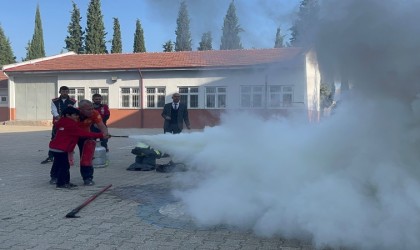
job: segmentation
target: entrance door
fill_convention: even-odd
[[[16,104],[16,119],[19,120],[35,121],[40,120],[50,120],[52,116],[51,113],[51,99],[57,96],[57,89],[56,87],[57,77],[49,77],[44,76],[40,77],[15,77],[14,82],[15,82]]]

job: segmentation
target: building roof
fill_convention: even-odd
[[[0,70],[0,88],[8,88],[8,79],[6,75],[5,75],[3,71]]]
[[[271,49],[230,50],[192,51],[170,52],[135,53],[127,54],[82,54],[68,53],[57,56],[49,57],[6,66],[2,69],[7,73],[12,72],[41,72],[55,71],[118,70],[135,70],[140,69],[145,70],[166,69],[205,68],[214,68],[237,67],[267,64],[281,62],[288,62],[301,56],[305,52],[300,48],[275,48]]]

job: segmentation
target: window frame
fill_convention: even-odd
[[[152,87],[147,87],[145,88],[146,94],[146,100],[145,107],[147,108],[154,109],[159,109],[163,108],[166,102],[166,87],[164,86],[154,87],[150,86]],[[155,91],[152,93],[148,93],[150,92],[148,91],[153,89]],[[150,105],[150,102],[153,102],[153,106]],[[163,93],[159,91],[163,89]],[[153,99],[154,100],[149,100],[149,99]]]
[[[227,105],[227,87],[223,86],[207,86],[209,87],[205,87],[205,91],[204,96],[205,94],[205,100],[204,98],[205,103],[204,105],[205,109],[226,109]],[[209,99],[210,97],[211,99],[212,97],[214,106],[210,106]],[[214,89],[214,92],[209,92],[210,89]],[[224,105],[221,105],[223,101]],[[222,90],[223,88],[224,92],[220,90]]]
[[[120,87],[119,90],[119,107],[123,109],[140,109],[141,98],[140,93],[140,88],[138,87]],[[128,106],[124,106],[124,104],[125,100],[123,100],[125,96],[128,96]],[[129,91],[129,93],[122,93],[123,89],[128,89]],[[133,105],[133,103],[136,103],[136,105]]]
[[[86,91],[84,87],[69,87],[69,97],[75,99],[77,104],[78,103],[82,100],[85,99],[86,99]],[[83,93],[79,93],[80,90],[83,90]],[[74,93],[72,92],[73,90],[74,92]]]
[[[178,92],[180,95],[180,102],[186,104],[188,109],[198,109],[200,108],[199,101],[200,100],[199,95],[199,90],[200,90],[199,86],[181,86],[183,87],[178,87]],[[193,106],[192,106],[191,103],[197,104]],[[195,100],[192,99],[194,98]]]
[[[110,105],[109,104],[109,88],[107,87],[89,87],[90,91],[91,97],[95,94],[97,93],[101,95],[102,97],[102,104]],[[93,91],[97,89],[99,91]],[[106,90],[105,92],[102,90]]]

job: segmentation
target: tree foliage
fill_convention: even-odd
[[[0,67],[4,65],[11,64],[16,62],[16,57],[14,56],[12,48],[9,40],[5,35],[4,31],[1,25],[0,26]]]
[[[314,35],[319,18],[319,12],[320,8],[318,0],[302,0],[300,4],[299,11],[298,11],[296,20],[294,22],[292,27],[290,28],[291,34],[290,42],[292,46],[304,46],[309,45],[313,43]]]
[[[284,47],[284,36],[281,35],[281,29],[279,28],[277,28],[275,43],[274,48],[280,48]]]
[[[85,49],[86,53],[91,54],[102,54],[107,53],[106,42],[105,38],[106,34],[104,25],[103,20],[103,16],[101,10],[101,4],[100,0],[91,0],[88,7],[87,20],[86,34],[85,41]]]
[[[45,57],[45,50],[44,45],[43,32],[41,18],[40,12],[39,5],[37,5],[35,19],[35,24],[34,33],[32,39],[29,43],[27,48],[27,52],[25,60],[30,60]]]
[[[200,51],[208,50],[212,50],[212,36],[210,30],[209,32],[203,33],[201,40],[200,44],[199,42],[199,47],[197,49]]]
[[[72,51],[76,53],[80,54],[84,53],[83,41],[84,37],[83,38],[84,33],[80,24],[81,19],[80,11],[76,4],[73,1],[73,9],[71,13],[71,20],[68,26],[68,34],[65,40],[66,47],[67,51]]]
[[[173,52],[174,50],[174,45],[172,41],[170,40],[169,40],[163,44],[163,52]]]
[[[113,25],[113,36],[111,48],[111,53],[122,53],[122,42],[120,24],[118,18],[114,18]]]
[[[144,36],[144,33],[142,28],[141,23],[139,19],[137,19],[136,24],[136,28],[134,36],[134,38],[133,53],[146,52]]]
[[[238,19],[236,13],[236,8],[233,1],[232,1],[229,6],[227,13],[224,19],[224,23],[222,29],[223,33],[221,38],[221,42],[220,49],[223,50],[228,50],[241,49],[243,48],[241,42],[239,35],[240,32],[243,32],[243,29],[240,27]]]
[[[187,8],[185,1],[181,1],[180,7],[177,20],[177,28],[175,32],[176,36],[175,49],[175,51],[191,51],[192,49],[192,42],[190,30],[190,21]]]

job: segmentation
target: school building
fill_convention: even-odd
[[[300,113],[307,116],[309,120],[318,120],[320,108],[320,74],[315,52],[299,48],[276,48],[272,49],[226,50],[139,53],[123,54],[76,54],[72,52],[4,66],[0,75],[0,122],[27,121],[50,122],[52,118],[50,111],[51,99],[58,96],[58,89],[64,85],[70,87],[70,96],[78,100],[91,98],[93,94],[100,93],[110,108],[111,117],[108,123],[110,127],[123,128],[162,128],[164,119],[160,116],[164,104],[171,101],[172,94],[178,91],[181,95],[181,101],[187,104],[192,128],[201,128],[218,124],[221,113],[245,110],[265,115],[287,115],[291,113]]]

